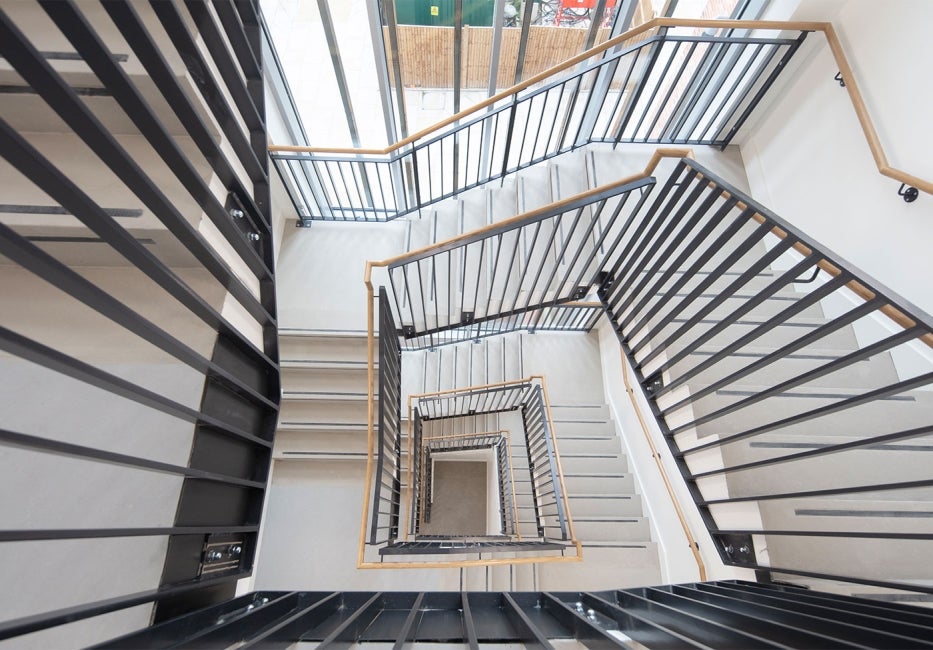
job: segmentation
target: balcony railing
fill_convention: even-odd
[[[720,20],[692,20],[656,18],[384,149],[315,148],[297,145],[270,146],[272,160],[295,205],[301,226],[316,220],[349,221],[388,221],[590,143],[706,144],[723,148],[730,143],[811,31],[824,34],[880,174],[933,195],[933,183],[890,165],[842,47],[830,23]],[[677,32],[692,28],[693,34]]]
[[[587,332],[591,331],[603,313],[602,305],[597,302],[578,301],[543,307],[533,311],[517,313],[505,317],[481,321],[446,330],[402,339],[403,350],[409,351],[429,349],[469,341],[475,341],[512,332]]]
[[[592,142],[727,145],[806,37],[810,24],[762,24],[762,31],[787,33],[791,36],[685,35],[669,33],[665,21],[655,20],[568,61],[391,147],[389,151],[272,147],[272,160],[291,195],[301,220],[388,221]],[[656,23],[660,29],[645,40],[627,44]]]

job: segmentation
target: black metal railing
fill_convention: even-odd
[[[359,150],[336,153],[273,151],[271,156],[302,220],[388,221],[593,142],[628,143],[728,145],[802,43],[808,32],[795,30],[731,30],[726,36],[707,33],[684,35],[663,29],[641,42],[593,54],[569,73],[563,69],[529,87],[525,86],[439,130],[431,130],[385,155]],[[777,31],[791,36],[759,36]]]
[[[412,479],[416,495],[413,508],[412,531],[416,536],[420,533],[422,523],[430,523],[433,503],[433,466],[432,459],[437,460],[437,454],[474,450],[495,449],[496,461],[499,509],[501,525],[500,535],[512,536],[517,532],[513,496],[513,475],[508,443],[508,432],[500,431],[481,433],[435,436],[424,438],[419,431],[415,436],[416,457]],[[418,429],[423,429],[419,412],[417,408],[413,410]]]
[[[401,340],[404,351],[422,350],[469,341],[474,341],[511,332],[525,331],[530,333],[539,332],[590,332],[603,313],[602,307],[598,302],[592,303],[586,302],[578,303],[574,302],[545,307],[528,312],[516,313],[506,317],[477,322],[464,326]]]
[[[531,477],[533,502],[539,535],[544,538],[567,540],[571,538],[565,504],[562,481],[558,466],[548,414],[548,408],[541,386],[537,384],[531,397],[521,408],[528,457],[529,473]]]
[[[406,339],[418,337],[423,341],[443,341],[449,331],[472,326],[583,299],[597,283],[601,269],[614,261],[622,225],[630,215],[639,211],[655,179],[649,176],[632,181],[607,185],[544,208],[405,256],[387,265],[391,307]]]
[[[511,462],[508,448],[501,445],[502,432],[483,434],[460,433],[460,429],[476,431],[476,419],[487,415],[515,411],[521,412],[524,429],[522,437],[527,448],[520,466],[513,466],[509,475],[527,472],[534,506],[533,522],[538,540],[544,543],[574,542],[572,526],[563,489],[563,481],[549,416],[547,400],[539,378],[530,379],[478,387],[469,387],[440,393],[415,396],[416,437],[421,440],[423,449],[413,448],[414,456],[422,457],[426,449],[432,452],[464,449],[469,446],[497,447],[497,462],[500,466],[500,495],[503,525],[507,535],[517,534],[519,522],[512,511],[512,485],[502,488],[504,477],[503,466]],[[419,470],[413,480],[419,486],[414,497],[410,533],[420,533],[420,524],[428,507],[429,498],[425,493],[430,481],[430,471],[422,458],[417,458],[412,462]],[[441,427],[428,436],[421,433],[426,425]],[[458,425],[461,420],[467,420],[462,428]],[[511,512],[510,519],[506,519],[506,511]]]
[[[411,488],[412,512],[409,526],[411,534],[417,534],[420,530],[420,523],[425,517],[424,512],[430,518],[429,510],[425,501],[425,496],[433,493],[431,484],[432,476],[430,464],[426,462],[425,454],[417,453],[409,461],[412,468],[412,483]],[[412,411],[412,449],[421,449],[424,435],[424,426],[419,409],[415,408]]]
[[[877,586],[883,589],[932,592],[927,564],[918,561],[933,536],[925,514],[930,508],[933,466],[926,457],[933,452],[933,319],[692,160],[683,160],[642,215],[627,224],[623,252],[608,271],[599,295],[678,465],[725,562],[792,578],[822,579]]]
[[[412,479],[417,489],[419,489],[421,498],[419,503],[423,506],[420,510],[416,507],[413,518],[414,533],[418,534],[422,523],[430,523],[433,503],[433,461],[436,455],[451,452],[488,449],[493,447],[502,439],[502,434],[497,432],[451,436],[435,436],[427,438],[422,438],[422,445],[418,450],[420,473]]]
[[[379,393],[378,426],[376,430],[376,468],[369,545],[381,545],[392,542],[398,538],[402,477],[401,384],[401,348],[397,336],[391,335],[396,329],[388,303],[385,289],[381,287],[379,295],[380,332],[379,343],[379,368],[378,387]]]
[[[479,388],[468,387],[438,394],[418,396],[417,406],[423,421],[454,418],[498,413],[516,410],[529,398],[534,386],[530,381],[519,381]]]
[[[515,504],[514,477],[511,456],[509,447],[510,437],[506,435],[501,437],[495,447],[499,493],[499,500],[501,533],[508,536],[517,535],[518,529],[517,514]]]
[[[29,643],[50,647],[87,645],[234,595],[237,580],[251,575],[255,555],[280,398],[273,254],[258,10],[251,2],[188,3],[185,12],[173,3],[153,3],[154,21],[141,18],[134,3],[107,2],[93,10],[85,3],[43,1],[0,9],[0,55],[13,71],[0,130],[0,155],[5,161],[0,251],[3,256],[0,335],[5,403],[0,434],[7,494],[17,496],[0,532],[4,562],[21,573],[7,586],[18,595],[0,618],[0,640],[31,633]],[[62,579],[78,567],[94,579]]]

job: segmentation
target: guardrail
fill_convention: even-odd
[[[829,22],[702,20],[656,18],[388,147],[377,149],[320,148],[285,145],[270,146],[271,157],[289,192],[302,224],[316,220],[387,221],[592,142],[727,145],[811,31],[824,34],[880,174],[932,195],[933,183],[891,166],[837,35]],[[694,28],[700,34],[688,36],[668,33],[675,28]],[[761,32],[776,33],[780,36],[761,36]]]
[[[625,234],[625,252],[607,272],[599,294],[629,362],[724,562],[731,565],[768,571],[778,575],[856,583],[885,589],[933,593],[925,563],[916,561],[933,536],[920,513],[929,510],[933,473],[925,456],[933,451],[933,319],[692,160],[684,160],[658,191],[646,216],[631,223]]]

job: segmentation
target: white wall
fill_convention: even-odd
[[[317,222],[308,230],[287,227],[277,266],[277,284],[280,327],[366,332],[366,293],[363,281],[366,260],[382,260],[402,252],[404,224],[400,222],[378,224]],[[374,288],[378,291],[378,282],[374,280]]]
[[[662,578],[665,583],[678,583],[700,580],[699,570],[663,479],[626,390],[623,377],[622,353],[614,331],[607,321],[603,320],[597,330],[602,354],[603,381],[606,388],[606,399],[617,425],[645,507],[645,514],[649,519],[654,540],[658,543],[662,570]],[[700,550],[707,573],[706,580],[737,579],[754,579],[752,572],[723,565],[685,484],[635,379],[629,376],[636,398],[677,499]]]
[[[750,134],[741,144],[752,196],[816,240],[927,312],[933,312],[933,291],[928,280],[933,274],[933,257],[929,253],[933,235],[933,196],[922,194],[916,202],[907,205],[896,193],[900,183],[879,175],[847,93],[833,78],[837,69],[822,34],[811,34],[810,56],[749,128]],[[929,83],[933,46],[928,30],[933,23],[933,3],[922,0],[889,0],[882,4],[862,1],[830,2],[777,2],[770,17],[833,20],[891,165],[925,179],[933,179],[933,130],[930,126],[933,88]]]

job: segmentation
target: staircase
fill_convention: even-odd
[[[649,397],[726,562],[739,566],[787,569],[798,579],[832,580],[860,550],[886,544],[907,551],[929,535],[921,524],[924,502],[904,492],[929,485],[921,454],[929,427],[928,370],[903,370],[903,348],[924,333],[909,324],[903,333],[878,335],[871,313],[893,314],[877,290],[867,289],[811,243],[804,243],[760,206],[754,220],[736,190],[693,162],[662,161],[656,168],[658,185],[625,190],[641,196],[626,214],[647,220],[606,222],[600,207],[576,205],[575,214],[600,215],[582,240],[561,214],[549,226],[547,247],[536,243],[537,231],[527,228],[516,235],[513,252],[552,278],[566,261],[553,251],[577,238],[580,251],[603,254],[598,292],[576,298],[601,301],[611,314],[624,349]],[[571,511],[586,558],[583,563],[464,570],[459,580],[470,588],[549,589],[574,588],[598,589],[659,581],[658,556],[619,438],[609,416],[602,384],[580,388],[602,365],[597,351],[591,362],[575,348],[588,336],[516,333],[403,353],[403,394],[462,388],[541,374],[548,379]],[[404,246],[421,260],[434,253],[426,249],[470,229],[494,227],[517,215],[641,168],[633,157],[589,147],[506,180],[498,187],[477,189],[432,207],[405,225]],[[461,326],[459,312],[441,316],[441,304],[460,301],[462,312],[492,318],[503,303],[468,302],[469,293],[494,294],[503,233],[497,250],[476,239],[448,254],[448,270],[435,262],[402,275],[392,268],[394,303],[404,327],[423,346],[426,332]],[[354,390],[341,374],[320,375],[326,385],[296,383],[294,401],[283,408],[283,425],[362,431],[363,410],[353,412]],[[863,578],[889,591],[909,577],[894,559]],[[519,529],[529,536],[535,529],[529,484],[516,483]],[[516,284],[532,303],[568,293],[565,285],[540,286]],[[507,417],[485,415],[469,431],[511,429]],[[898,482],[877,455],[894,458],[907,474]],[[873,523],[869,531],[850,531],[846,521],[855,516]],[[836,413],[830,425],[815,432],[811,421]],[[787,461],[801,469],[790,482],[780,466]],[[523,449],[513,441],[513,457],[521,467]],[[885,423],[879,444],[872,444],[881,420]],[[732,164],[728,156],[716,159],[723,169]]]
[[[549,390],[554,425],[576,537],[584,545],[583,563],[506,567],[492,567],[487,578],[484,569],[467,569],[468,573],[481,574],[480,588],[506,588],[517,590],[578,588],[583,589],[604,589],[613,584],[650,584],[660,579],[658,552],[637,490],[635,476],[630,472],[615,423],[611,419],[608,407],[600,401],[603,381],[590,373],[599,364],[598,348],[593,337],[582,334],[528,334],[512,333],[471,343],[442,346],[433,350],[405,352],[407,376],[419,378],[406,386],[406,392],[431,392],[451,389],[456,386],[490,384],[540,373],[551,379],[563,375]],[[520,530],[524,538],[537,535],[527,465],[527,450],[519,436],[513,435],[511,444]],[[489,419],[475,424],[478,428],[521,430],[521,421],[516,413],[482,416]],[[567,387],[575,384],[589,395],[590,404],[581,400],[580,392]]]

